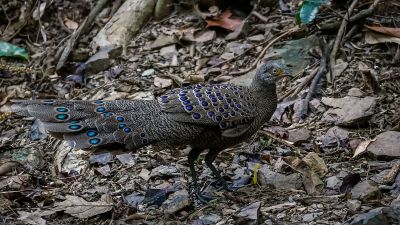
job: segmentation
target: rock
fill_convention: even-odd
[[[376,174],[370,178],[373,181],[379,184],[385,184],[387,179],[386,175],[387,176],[388,176],[391,170],[389,169],[387,169],[380,172],[381,173]]]
[[[361,182],[354,186],[351,192],[352,199],[358,199],[364,202],[368,202],[370,200],[378,199],[381,197],[381,193],[378,186],[373,181],[369,181],[367,180],[362,182]]]
[[[200,219],[202,223],[202,225],[210,225],[217,224],[221,219],[221,217],[219,215],[215,214],[208,214],[201,217],[200,218]]]
[[[153,69],[147,69],[149,70],[145,70],[141,75],[143,77],[150,77],[154,75],[155,74],[155,70]]]
[[[88,59],[85,63],[85,72],[89,73],[90,74],[94,74],[98,73],[107,69],[114,63],[113,59],[121,55],[122,51],[122,47],[108,47],[99,51]]]
[[[302,179],[300,174],[296,173],[290,174],[291,175],[286,175],[279,173],[273,171],[268,168],[263,166],[258,171],[259,182],[261,186],[266,186],[270,185],[277,189],[300,189],[302,185]]]
[[[228,52],[223,53],[220,57],[220,58],[225,60],[229,60],[233,58],[234,58],[234,53]]]
[[[105,165],[103,166],[102,166],[96,169],[96,171],[100,173],[101,175],[105,176],[109,176],[111,172],[111,169],[109,165]]]
[[[327,132],[322,138],[322,147],[330,147],[339,145],[344,146],[347,141],[349,136],[349,132],[346,130],[336,126],[331,128],[327,131]]]
[[[392,157],[396,158],[400,157],[400,132],[392,131],[386,131],[376,136],[376,140],[369,144],[367,148],[367,151],[379,157],[379,156],[386,157]]]
[[[163,47],[169,45],[174,44],[178,42],[178,40],[175,35],[170,35],[160,34],[156,39],[149,47],[151,49],[155,49]]]
[[[303,157],[302,161],[307,165],[308,165],[311,170],[315,172],[321,177],[325,176],[325,175],[328,171],[328,169],[324,161],[321,157],[319,157],[317,153],[313,152],[309,152],[305,157]]]
[[[131,206],[135,208],[137,208],[139,204],[141,204],[143,202],[144,198],[145,198],[143,194],[139,193],[133,193],[129,195],[124,198],[125,202],[129,204]]]
[[[185,190],[180,190],[176,192],[172,194],[171,194],[165,202],[163,202],[162,207],[164,211],[164,213],[169,214],[173,214],[185,208],[186,207],[190,206],[191,202],[188,192]]]
[[[310,137],[310,131],[306,129],[302,128],[298,128],[300,129],[296,129],[290,130],[288,132],[288,141],[292,142],[293,144],[297,146],[301,144],[302,143],[307,142]]]
[[[294,155],[294,152],[291,150],[286,148],[276,147],[276,150],[279,155],[283,156],[287,156]]]
[[[327,122],[342,126],[356,126],[364,124],[369,118],[373,115],[376,104],[377,99],[374,97],[369,97],[360,98],[351,96],[347,96],[343,98],[330,98],[324,97],[321,99],[322,103],[328,106],[332,107],[325,112],[322,119],[323,122]]]
[[[310,101],[309,106],[310,104],[310,109],[314,112],[323,112],[324,110],[324,108],[320,100],[315,98],[314,99]]]
[[[154,80],[154,85],[157,87],[162,88],[166,88],[172,86],[173,82],[171,79],[167,79],[158,77],[155,77]]]
[[[180,173],[176,167],[171,165],[162,165],[155,168],[151,171],[150,177],[157,177],[155,176],[162,177],[171,177],[175,176],[180,175]]]
[[[261,34],[257,35],[256,35],[248,37],[247,39],[251,41],[257,42],[265,40],[265,36]]]
[[[105,165],[110,162],[113,158],[112,154],[108,152],[104,153],[103,153],[95,155],[90,156],[89,160],[90,164],[96,164]]]
[[[302,221],[307,223],[310,222],[311,222],[320,215],[323,213],[310,213],[303,215],[302,220]]]
[[[335,189],[335,190],[339,189],[342,184],[342,181],[336,176],[331,176],[326,179],[326,187],[331,189]]]
[[[353,212],[353,213],[359,211],[361,208],[361,201],[354,199],[349,199],[346,204],[346,205],[349,209],[349,210]]]
[[[348,63],[338,59],[336,63],[332,69],[333,78],[340,76],[348,66]]]
[[[126,165],[131,166],[135,165],[137,161],[138,155],[135,155],[135,157],[130,153],[123,153],[125,154],[116,155],[116,157],[122,164]]]
[[[167,191],[163,189],[147,189],[143,200],[143,203],[150,205],[156,205],[161,206],[163,203],[167,198]]]
[[[381,207],[373,209],[365,213],[355,215],[351,218],[345,223],[342,225],[372,225],[393,224],[400,224],[400,204],[399,202],[395,202],[390,205],[391,206],[385,207]]]
[[[161,48],[160,51],[160,55],[166,59],[172,59],[172,57],[178,55],[178,50],[177,52],[176,45],[174,44],[172,45],[166,46]]]
[[[348,96],[359,97],[361,97],[365,94],[358,88],[352,87],[354,88],[349,89],[348,94]]]
[[[251,44],[244,44],[240,42],[230,42],[226,45],[225,52],[228,53],[234,53],[234,55],[239,55],[243,53],[248,49],[253,47],[253,45]]]
[[[144,168],[143,168],[139,174],[137,175],[146,181],[148,181],[150,178],[150,171]]]
[[[261,202],[255,202],[241,209],[235,214],[234,215],[235,220],[235,224],[240,225],[256,225],[260,224],[260,217],[261,215],[260,210],[261,206]]]

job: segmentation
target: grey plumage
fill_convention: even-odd
[[[43,122],[46,129],[52,134],[66,140],[71,146],[84,149],[115,143],[123,144],[128,150],[136,149],[149,144],[172,146],[190,144],[193,148],[189,155],[189,161],[194,183],[198,183],[193,164],[200,153],[206,149],[210,149],[205,159],[206,163],[226,188],[227,186],[212,163],[219,152],[228,147],[241,142],[255,133],[263,123],[269,120],[276,108],[277,102],[275,81],[287,74],[285,67],[276,62],[269,62],[259,68],[250,87],[243,87],[230,84],[201,84],[172,90],[155,100],[149,101],[144,100],[88,101],[42,100],[13,100],[12,110],[21,116],[34,116]],[[196,184],[196,193],[201,198]]]

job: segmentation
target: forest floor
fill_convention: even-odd
[[[240,188],[235,192],[219,191],[211,172],[203,163],[204,155],[196,162],[203,193],[216,197],[206,205],[191,196],[189,167],[187,161],[188,147],[180,149],[154,149],[150,146],[131,152],[107,149],[92,151],[73,150],[63,142],[48,135],[34,118],[23,118],[5,113],[0,115],[0,224],[190,224],[197,225],[220,224],[393,224],[400,221],[400,66],[400,28],[388,33],[378,27],[396,27],[400,22],[400,5],[394,1],[384,1],[376,6],[373,14],[348,26],[336,54],[336,66],[330,68],[328,51],[339,29],[321,30],[319,26],[341,21],[349,3],[320,11],[314,23],[298,29],[294,19],[295,2],[271,8],[258,6],[254,11],[249,7],[222,9],[234,15],[231,20],[222,16],[217,25],[206,27],[206,21],[186,5],[174,4],[175,11],[160,21],[149,21],[133,39],[122,49],[123,54],[115,58],[99,56],[87,60],[92,51],[90,41],[108,20],[107,13],[100,13],[90,30],[81,36],[66,64],[60,71],[55,71],[57,50],[86,17],[96,1],[55,1],[44,6],[41,16],[32,11],[32,18],[8,40],[28,49],[31,59],[28,66],[17,60],[4,57],[0,62],[0,77],[0,111],[6,111],[10,99],[74,99],[79,100],[154,99],[166,91],[184,85],[205,82],[230,82],[244,86],[255,72],[251,66],[266,60],[280,59],[293,69],[294,78],[279,81],[277,91],[280,101],[273,117],[259,132],[246,142],[221,152],[215,163],[231,184]],[[21,3],[0,0],[7,19],[0,19],[0,35],[5,35],[19,20]],[[372,1],[359,1],[354,14],[370,6]],[[225,27],[238,24],[247,21],[234,35]],[[113,11],[110,3],[104,11]],[[79,71],[80,66],[85,66],[85,72]]]

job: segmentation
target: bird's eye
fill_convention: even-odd
[[[275,74],[277,73],[277,69],[274,68],[272,71],[274,75]]]

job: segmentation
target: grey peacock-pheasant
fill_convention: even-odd
[[[117,143],[124,145],[126,149],[133,150],[151,144],[169,146],[191,145],[192,149],[188,155],[188,159],[195,193],[200,200],[204,200],[197,183],[197,178],[194,163],[202,151],[208,149],[205,159],[206,164],[221,183],[225,189],[229,189],[226,183],[212,163],[220,152],[226,148],[241,142],[253,135],[271,117],[277,106],[276,81],[288,75],[287,67],[276,61],[272,61],[264,64],[258,69],[250,87],[237,86],[230,84],[198,84],[194,86],[178,88],[171,91],[155,100],[78,101],[56,100],[13,100],[12,111],[23,116],[32,116],[42,121],[48,132],[67,141],[69,145],[77,148],[86,149],[99,147]]]

